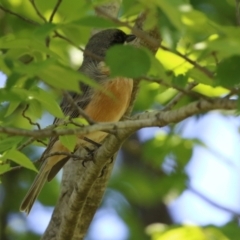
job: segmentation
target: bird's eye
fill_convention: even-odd
[[[113,41],[112,40],[112,45],[119,44],[123,44],[125,40],[125,38],[123,34],[119,34],[119,33],[115,35]]]

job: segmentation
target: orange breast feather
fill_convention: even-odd
[[[111,122],[118,121],[122,117],[129,105],[130,100],[132,91],[133,84],[132,79],[118,77],[113,80],[106,82],[103,87],[109,94],[105,93],[101,91],[97,91],[95,92],[92,100],[86,108],[85,111],[92,119],[98,122]]]

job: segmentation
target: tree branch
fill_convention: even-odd
[[[190,191],[208,203],[217,208],[230,213],[239,218],[240,218],[240,212],[237,212],[229,208],[223,206],[215,202],[204,195],[195,189],[191,186],[188,186],[188,190]]]
[[[49,22],[52,22],[55,14],[56,14],[57,11],[62,1],[63,0],[57,0],[57,2],[55,6],[49,19]]]
[[[17,17],[22,20],[31,24],[35,25],[39,25],[39,23],[27,18],[26,18],[23,16],[10,10],[6,8],[1,5],[0,4],[0,9],[1,9],[5,12]]]
[[[195,61],[191,60],[190,58],[176,50],[173,52],[178,56],[182,58],[188,62],[196,68],[200,70],[202,72],[207,76],[212,79],[213,79],[214,75],[213,73],[206,68],[200,65]],[[171,52],[172,52],[172,50],[162,45],[161,44],[160,48],[166,51]]]
[[[38,9],[35,3],[35,0],[29,0],[33,7],[38,16],[45,22],[47,22],[47,20],[45,18]]]
[[[163,108],[163,111],[171,110],[185,95],[183,92],[179,92],[167,105]],[[198,85],[197,83],[193,82],[191,82],[191,84],[190,82],[184,90],[188,92],[188,91],[193,89],[194,87]]]
[[[183,120],[189,117],[202,112],[205,111],[220,109],[232,110],[237,108],[237,100],[233,100],[222,98],[218,98],[214,99],[208,99],[210,100],[201,99],[198,101],[190,103],[187,105],[175,110],[169,111],[158,111],[147,113],[142,113],[137,115],[130,120],[123,121],[110,123],[98,123],[90,126],[86,126],[82,128],[70,129],[53,129],[49,128],[40,130],[32,130],[22,129],[7,127],[0,127],[0,132],[5,133],[10,135],[27,136],[37,138],[48,137],[53,136],[76,135],[85,135],[97,131],[106,131],[118,129],[122,129],[137,130],[144,127],[165,126],[166,124],[175,123]]]
[[[30,124],[36,126],[37,126],[37,127],[40,131],[41,127],[39,123],[37,123],[33,122],[30,117],[26,116],[26,111],[27,111],[29,107],[28,103],[22,113],[22,116],[27,119]]]
[[[191,91],[191,89],[195,86],[189,85],[189,87],[183,88],[180,87],[174,84],[169,83],[166,81],[162,79],[155,78],[153,77],[144,76],[140,78],[150,82],[154,82],[167,87],[172,88],[177,90],[183,94],[192,96],[198,98],[203,98],[207,100],[211,100],[211,98],[200,93]],[[196,84],[195,85],[196,87]]]
[[[110,175],[111,171],[111,167],[109,167],[104,171],[109,173],[105,174],[101,178],[93,179],[88,182],[87,180],[89,173],[88,167],[84,168],[81,164],[69,160],[65,166],[62,180],[60,197],[55,209],[48,227],[42,239],[72,239],[76,240],[83,239],[86,233],[90,223],[101,201],[104,192],[106,187],[107,181]],[[105,5],[105,10],[112,9],[108,11],[114,13],[116,17],[120,7],[121,1],[117,0]],[[71,209],[74,209],[70,206],[75,206],[75,216],[71,215],[67,215],[69,210],[71,214]],[[71,200],[75,201],[74,200],[74,196],[76,201],[81,203],[79,205],[75,205]],[[81,156],[81,149],[78,150],[78,155]],[[93,164],[90,162],[86,162],[87,166]],[[76,179],[79,179],[78,183],[76,187]],[[76,221],[72,223],[71,219],[75,219]],[[84,182],[89,184],[86,184],[84,189]],[[105,158],[105,162],[109,160]],[[73,203],[73,205],[69,205],[69,203]],[[82,194],[79,194],[79,190]],[[64,227],[68,225],[68,228]]]
[[[237,23],[240,27],[240,1],[238,0],[236,0],[236,15]]]
[[[77,150],[74,154],[67,154],[67,156],[72,157],[65,166],[61,188],[61,194],[48,227],[42,239],[47,240],[83,239],[94,214],[101,200],[112,169],[112,158],[119,149],[124,140],[131,134],[142,127],[163,126],[181,121],[189,117],[204,111],[219,109],[236,109],[237,105],[237,101],[228,99],[216,99],[210,98],[200,95],[196,95],[205,98],[175,110],[169,111],[185,94],[196,94],[189,90],[195,86],[190,84],[183,89],[167,84],[171,87],[174,87],[181,92],[170,102],[163,111],[158,111],[142,113],[134,116],[130,119],[115,123],[99,123],[91,122],[91,119],[87,119],[91,125],[87,126],[79,126],[75,129],[54,129],[57,125],[66,123],[61,123],[55,124],[46,129],[38,130],[29,130],[4,127],[0,127],[0,132],[15,135],[27,136],[32,138],[18,148],[22,148],[36,139],[46,137],[69,135],[71,134],[83,136],[89,133],[97,131],[114,131],[114,134],[108,136],[100,147],[94,146],[93,158],[94,162],[90,161],[86,163],[86,168],[83,166],[81,161],[73,161],[74,158],[86,159],[87,153],[85,149],[81,148]],[[136,26],[132,27],[128,22],[122,22],[116,18],[120,2],[116,1],[106,6],[96,8],[96,12],[100,15],[108,18],[121,26],[126,26],[139,38],[135,45],[143,45],[152,50],[153,54],[160,46],[167,51],[172,50],[160,45],[160,39],[156,29],[152,30],[148,33],[142,31],[141,27],[147,15],[144,13],[138,18]],[[179,52],[175,53],[190,63],[212,79],[214,74],[208,70]],[[130,114],[137,91],[139,81],[134,81],[134,89],[130,106],[126,114]],[[27,19],[0,6],[2,10],[18,17],[27,22],[37,25],[39,24],[31,20]],[[77,46],[71,40],[55,31],[54,37],[58,37],[84,51],[83,49]],[[52,22],[62,0],[58,0],[48,21]],[[34,0],[30,0],[38,16],[45,22],[47,21],[37,8],[35,4]],[[53,154],[65,155],[67,153],[58,152]],[[85,52],[97,58],[93,53]],[[83,112],[78,109],[80,113],[84,116]],[[149,81],[155,80],[148,77]],[[68,98],[70,104],[72,99]],[[75,104],[74,108],[79,108]],[[70,97],[67,93],[66,97]]]

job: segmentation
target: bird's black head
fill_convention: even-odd
[[[124,44],[125,42],[129,42],[135,39],[135,35],[129,35],[118,29],[108,29],[97,33],[91,37],[85,48],[84,58],[94,58],[88,53],[92,53],[95,55],[99,56],[100,58],[104,58],[106,54],[106,52],[110,47],[115,45],[118,44]]]
[[[97,33],[91,37],[89,41],[86,46],[84,53],[84,57],[83,62],[80,68],[80,72],[81,71],[89,77],[96,80],[100,80],[106,78],[106,73],[101,71],[99,67],[101,67],[99,63],[104,61],[105,56],[108,49],[113,46],[119,44],[123,44],[126,42],[130,42],[134,40],[136,38],[135,35],[128,35],[126,34],[122,31],[118,29],[108,29]]]

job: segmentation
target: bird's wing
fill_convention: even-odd
[[[84,110],[85,107],[87,106],[91,99],[91,92],[93,91],[92,88],[86,85],[81,84],[81,93],[69,92],[73,100],[80,108]],[[64,97],[60,105],[61,108],[65,116],[69,116],[71,118],[75,118],[79,117],[79,111],[70,103],[69,102],[66,97]],[[58,137],[57,136],[53,136],[49,141],[49,143],[47,147],[43,153],[40,160],[41,163],[41,159],[45,160],[45,156],[50,153],[52,148],[54,144],[58,139]],[[55,118],[53,122],[53,124],[59,123],[62,120],[58,118]]]

